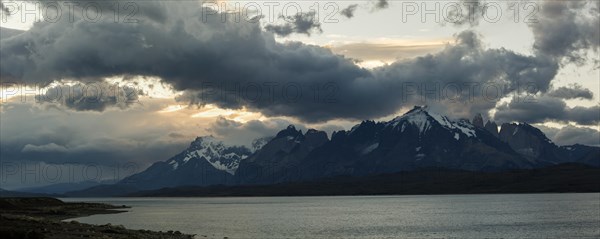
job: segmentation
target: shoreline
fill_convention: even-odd
[[[340,195],[333,194],[329,195],[325,194],[321,195],[249,195],[227,195],[219,196],[215,195],[199,196],[127,196],[129,195],[121,196],[109,196],[103,197],[99,196],[91,197],[60,197],[60,199],[88,199],[92,198],[105,199],[128,199],[132,198],[149,199],[174,198],[266,198],[289,197],[296,197],[300,198],[305,197],[375,197],[382,196],[380,197],[411,196],[450,196],[454,195],[458,196],[479,195],[519,195],[530,194],[534,195],[541,194],[599,194],[600,190],[596,191],[583,191],[545,192],[516,192],[512,193],[496,192],[468,193],[442,193],[420,194],[359,194],[355,195],[347,194],[338,194]]]
[[[113,225],[109,224],[101,225],[96,225],[81,223],[74,221],[63,221],[65,220],[99,214],[114,214],[126,212],[125,208],[131,208],[124,205],[118,206],[102,203],[64,202],[56,198],[44,197],[36,198],[0,198],[0,238],[79,238],[83,237],[94,238],[102,237],[117,238],[144,238],[189,239],[194,238],[194,235],[184,234],[178,231],[159,232],[147,230],[140,230],[128,229],[121,225]]]

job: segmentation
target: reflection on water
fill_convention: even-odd
[[[178,230],[185,233],[197,234],[197,238],[289,238],[396,238],[400,237],[427,238],[452,237],[461,238],[483,238],[488,237],[501,238],[545,238],[600,237],[600,194],[519,194],[485,195],[387,196],[309,197],[256,197],[234,198],[68,198],[64,201],[90,201],[132,206],[129,212],[120,214],[96,215],[75,219],[83,223],[102,224],[121,224],[131,229],[170,230]]]

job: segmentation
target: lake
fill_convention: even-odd
[[[95,215],[73,219],[80,222],[95,224],[121,224],[130,229],[146,229],[159,231],[178,230],[185,233],[196,234],[196,238],[390,238],[490,238],[574,238],[600,238],[600,193],[570,194],[512,194],[490,195],[428,195],[406,196],[347,196],[325,197],[243,197],[221,198],[62,198],[67,201],[101,202],[132,207],[127,213],[104,215]]]

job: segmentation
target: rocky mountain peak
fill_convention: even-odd
[[[202,136],[198,137],[193,141],[191,142],[190,147],[191,148],[201,148],[206,147],[209,145],[216,145],[214,146],[222,145],[222,142],[221,142],[211,135],[207,136]]]
[[[488,120],[484,126],[484,129],[489,132],[496,137],[499,137],[498,128],[497,124],[495,122]]]
[[[339,130],[341,131],[334,131],[332,134],[331,139],[332,141],[343,140],[347,135],[347,131],[343,130]]]
[[[211,164],[215,169],[227,172],[232,175],[235,174],[240,161],[251,154],[251,150],[243,146],[229,146],[220,141],[212,136],[205,136],[201,137],[197,137],[190,145],[190,147],[180,154],[168,160],[167,163],[172,166],[172,170],[176,170],[192,161],[205,161]]]
[[[532,136],[546,143],[553,144],[549,138],[539,129],[527,123],[506,123],[502,124],[500,132],[499,132],[501,139],[506,140],[515,136],[523,135],[523,136],[527,135]]]
[[[301,130],[297,130],[295,126],[293,125],[289,125],[286,129],[279,131],[275,137],[276,138],[290,137],[295,138],[303,134]]]
[[[484,128],[483,118],[481,114],[479,113],[477,113],[473,119],[472,122],[473,125],[479,128]]]
[[[531,159],[536,159],[541,157],[546,158],[555,157],[549,154],[558,147],[549,139],[545,135],[545,134],[538,129],[526,123],[503,123],[499,134],[499,138],[510,145],[515,151],[524,156]]]
[[[459,121],[450,120],[448,117],[439,115],[433,112],[429,112],[426,106],[415,106],[414,108],[403,115],[395,118],[389,122],[385,122],[386,127],[390,127],[401,132],[409,125],[417,127],[420,134],[424,134],[434,127],[441,127],[456,133],[465,135],[469,137],[476,137],[475,126],[474,126],[466,120],[457,120]]]
[[[313,129],[310,129],[306,132],[305,137],[305,141],[309,143],[311,145],[321,145],[328,141],[329,141],[328,137],[326,132]]]

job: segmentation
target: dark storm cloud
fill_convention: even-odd
[[[557,132],[553,137],[553,138],[557,144],[562,145],[582,144],[596,146],[600,146],[600,132],[596,130],[588,128],[578,127],[568,125]]]
[[[518,6],[531,9],[535,8],[535,13],[528,24],[534,35],[534,48],[540,55],[570,62],[583,63],[587,57],[586,50],[592,49],[597,51],[600,44],[600,19],[599,17],[600,1],[563,1],[549,0],[547,1],[541,1]],[[487,4],[493,3],[480,0],[461,0],[459,6],[462,8],[449,8],[447,19],[448,17],[454,25],[461,25],[470,24],[471,26],[478,25],[487,10]],[[508,7],[512,5],[504,5],[504,11],[511,11]]]
[[[520,91],[519,85],[535,84],[538,91],[545,91],[557,70],[557,64],[542,58],[521,55],[504,49],[483,49],[478,36],[470,30],[457,35],[455,45],[450,45],[438,53],[396,63],[370,71],[356,66],[352,60],[334,54],[328,49],[295,42],[283,44],[275,42],[273,36],[262,31],[257,23],[222,23],[219,15],[193,21],[181,21],[176,17],[197,16],[201,10],[182,4],[172,4],[164,7],[165,14],[174,17],[162,24],[140,20],[139,24],[114,23],[112,19],[94,23],[81,21],[76,24],[64,22],[50,24],[38,23],[29,32],[2,41],[2,73],[28,82],[57,80],[63,78],[102,77],[126,74],[158,76],[178,90],[187,92],[181,99],[196,103],[212,103],[224,108],[257,110],[268,116],[293,116],[308,122],[323,121],[336,118],[367,119],[386,116],[396,112],[403,106],[414,104],[420,93],[407,96],[406,84],[444,84],[493,83],[506,84],[507,90],[502,95]],[[478,110],[493,108],[495,102],[486,101],[477,104]],[[443,105],[447,109],[446,102],[438,100],[428,103]],[[463,108],[462,103],[450,102]],[[461,100],[469,96],[460,95]]]
[[[321,24],[320,24],[315,12],[311,12],[307,13],[297,14],[293,16],[283,17],[287,22],[281,25],[269,24],[265,26],[265,30],[272,32],[278,35],[283,37],[291,35],[292,33],[310,35],[315,32],[322,33]]]
[[[529,24],[535,37],[534,49],[540,54],[548,57],[552,57],[569,62],[583,63],[586,58],[586,50],[591,49],[597,51],[600,44],[600,24],[599,1],[544,1],[540,8],[540,13],[536,15],[537,23]]]
[[[566,115],[565,120],[576,122],[583,125],[596,125],[600,124],[600,106],[587,107],[577,106],[566,110]]]
[[[600,21],[599,12],[600,2],[596,1],[544,1],[540,7],[540,13],[536,15],[536,22],[529,24],[534,36],[534,48],[536,56],[560,63],[563,62],[581,64],[586,63],[588,50],[592,50],[597,53],[600,42]],[[578,85],[567,87],[561,87],[535,98],[535,102],[514,100],[497,108],[495,118],[500,121],[511,121],[540,122],[549,121],[572,122],[585,125],[598,125],[600,116],[600,106],[584,107],[579,106],[571,108],[567,106],[563,99],[593,99],[593,92]]]
[[[89,84],[61,85],[48,88],[45,94],[36,95],[36,101],[42,104],[54,106],[61,106],[78,111],[96,111],[101,112],[108,108],[115,108],[124,109],[134,104],[139,103],[139,96],[145,94],[141,90],[134,86],[125,85],[111,84],[104,82],[97,82]]]
[[[476,113],[484,113],[493,108],[499,99],[514,93],[524,93],[531,94],[547,91],[549,84],[557,72],[558,66],[554,61],[534,56],[524,56],[505,49],[483,49],[482,44],[477,34],[471,31],[464,31],[456,36],[456,43],[435,54],[431,54],[411,60],[398,62],[374,70],[375,77],[384,89],[403,89],[405,94],[401,99],[405,102],[400,101],[391,103],[396,105],[427,104],[442,113],[455,116],[470,118]],[[408,86],[416,86],[418,94],[407,100],[406,93]],[[388,95],[398,95],[403,92],[392,91],[377,97],[385,97],[389,100],[395,100]],[[431,100],[423,101],[424,96],[430,95]]]
[[[356,10],[358,6],[358,4],[352,4],[345,8],[340,11],[341,12],[339,13],[348,18],[350,18],[354,17],[354,13]]]
[[[222,117],[218,117],[215,121],[211,123],[207,129],[211,134],[231,144],[244,145],[250,147],[253,140],[260,138],[268,137],[276,135],[280,130],[285,129],[288,125],[293,124],[299,129],[306,131],[306,127],[300,124],[294,124],[293,122],[283,119],[271,119],[267,121],[252,120],[244,123],[239,122]]]
[[[562,128],[556,128],[548,127],[541,125],[536,125],[539,129],[543,131],[546,135],[549,138],[558,145],[567,145],[580,144],[592,146],[600,146],[600,131],[594,129],[583,127],[577,127],[572,125],[568,125]]]
[[[496,121],[503,122],[510,122],[515,121],[533,123],[541,123],[549,121],[575,122],[582,125],[596,125],[600,123],[600,106],[585,107],[577,106],[572,108],[568,107],[562,99],[545,96],[537,98],[521,99],[517,100],[513,99],[510,103],[503,104],[498,107],[494,117]]]
[[[591,100],[593,97],[593,92],[586,88],[584,88],[580,85],[576,84],[568,87],[563,86],[549,92],[548,95],[553,97],[565,99],[586,99]]]
[[[210,89],[190,92],[179,99],[196,103],[208,102],[224,107],[238,108],[243,105],[269,116],[287,115],[296,117],[308,122],[315,122],[338,118],[361,119],[369,119],[386,116],[395,113],[403,106],[419,104],[427,104],[449,114],[457,114],[452,108],[459,108],[464,111],[460,116],[471,117],[474,109],[479,112],[485,112],[495,106],[495,101],[508,94],[525,90],[522,86],[535,85],[533,93],[547,90],[549,83],[556,73],[558,67],[555,62],[535,57],[523,56],[504,49],[483,50],[476,34],[472,32],[463,32],[457,36],[455,45],[449,45],[438,53],[399,62],[369,71],[357,67],[347,59],[335,56],[323,48],[303,45],[298,43],[287,45],[277,52],[283,53],[277,63],[284,63],[278,69],[291,69],[285,77],[277,77],[279,87],[275,88],[275,96],[271,98],[265,84],[274,83],[265,80],[251,81],[261,87],[241,86],[242,91],[237,94],[229,94],[234,85],[212,85],[220,90]],[[487,84],[498,85],[504,89],[496,99],[485,100],[481,90],[469,91],[470,86],[480,89]],[[441,89],[448,85],[462,87],[459,95],[448,101]],[[290,94],[297,94],[294,90],[296,83],[302,92],[296,100],[285,99],[287,90],[293,89]],[[429,94],[428,89],[434,89],[435,93],[443,97],[422,101],[422,95]],[[252,96],[264,96],[259,100],[254,100]],[[301,57],[296,55],[298,51],[304,52]],[[263,74],[267,74],[270,69],[263,69]],[[315,93],[323,98],[314,99]],[[292,62],[288,65],[289,59],[296,59]],[[265,79],[275,79],[266,75]],[[270,74],[282,73],[277,71]]]
[[[479,35],[469,30],[456,35],[456,43],[447,46],[437,53],[398,62],[372,70],[363,69],[355,65],[353,60],[333,53],[329,49],[297,42],[277,43],[272,34],[262,30],[258,24],[247,21],[223,23],[220,14],[203,15],[203,8],[189,2],[166,4],[160,8],[153,5],[145,7],[146,2],[139,2],[141,9],[152,9],[151,13],[139,12],[137,24],[115,23],[112,18],[96,22],[81,20],[75,22],[39,23],[26,33],[2,41],[0,69],[3,76],[20,79],[26,82],[47,82],[60,79],[98,78],[120,75],[157,76],[177,90],[185,93],[177,99],[197,104],[214,104],[222,108],[243,109],[260,112],[267,116],[292,116],[306,122],[317,122],[335,119],[369,119],[387,116],[415,104],[426,104],[447,114],[470,118],[476,112],[484,113],[494,108],[498,100],[510,94],[527,92],[531,94],[546,92],[559,68],[558,61],[543,55],[526,56],[506,49],[487,49],[483,47]],[[431,87],[437,87],[437,94],[444,94],[442,88],[449,85],[463,87],[452,99],[442,97],[424,102],[423,97]],[[469,92],[469,86],[480,87],[494,84],[501,90],[491,99],[479,89]],[[302,27],[292,26],[294,32],[308,32],[314,24],[308,23]]]

